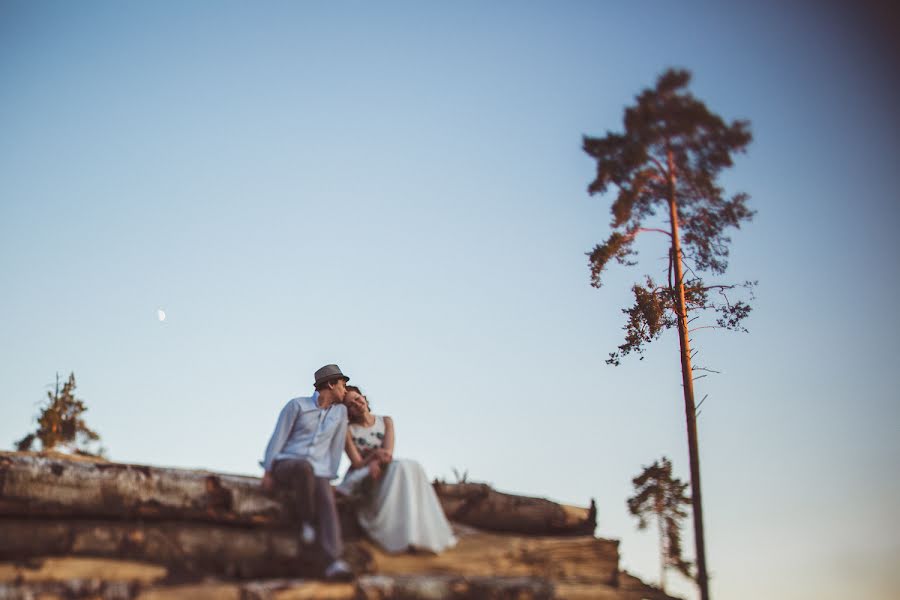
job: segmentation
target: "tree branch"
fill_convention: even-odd
[[[671,239],[671,233],[665,230],[657,228],[643,228],[637,228],[636,232],[656,232],[664,234],[670,237]]]
[[[701,400],[697,405],[695,409],[695,412],[699,409],[708,397],[708,394],[705,394],[703,398]]]
[[[664,167],[659,161],[656,157],[649,153],[648,152],[647,157],[657,168],[664,183],[668,182],[669,175],[667,171]]]
[[[668,276],[669,288],[674,289],[672,278],[674,264],[673,263],[673,250],[670,246],[668,256]]]

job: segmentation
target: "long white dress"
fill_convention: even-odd
[[[403,552],[412,549],[429,551],[437,553],[455,545],[457,541],[432,486],[420,464],[416,461],[405,459],[393,459],[375,486],[371,500],[357,510],[359,523],[372,539],[389,552]],[[374,425],[367,427],[350,424],[351,435],[361,453],[382,447],[385,428],[383,416],[376,416]],[[348,495],[368,476],[368,467],[349,471],[335,490]]]

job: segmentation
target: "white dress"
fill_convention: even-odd
[[[359,523],[372,539],[389,552],[403,552],[410,549],[425,550],[437,553],[455,545],[457,541],[447,520],[436,494],[421,465],[414,460],[394,459],[386,468],[380,480],[376,483],[371,500],[357,510]],[[385,428],[383,417],[376,415],[374,424],[369,427],[350,424],[349,429],[353,440],[362,453],[382,447]],[[339,492],[348,495],[368,476],[368,467],[349,471],[342,482],[335,489]]]

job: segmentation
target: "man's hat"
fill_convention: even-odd
[[[314,375],[315,379],[315,385],[317,386],[322,383],[342,378],[346,381],[350,381],[348,377],[342,373],[340,368],[335,364],[329,364],[316,371]]]

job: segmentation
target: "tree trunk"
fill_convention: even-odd
[[[685,295],[676,198],[676,181],[672,154],[669,150],[667,154],[669,173],[669,201],[672,241],[672,258],[675,274],[676,308],[682,368],[682,373],[690,463],[694,533],[695,533],[696,559],[698,568],[697,579],[701,594],[701,600],[709,600],[708,582],[706,564],[703,522],[698,441],[691,361],[691,355]]]
[[[664,592],[666,585],[666,558],[667,554],[666,541],[664,529],[664,523],[661,512],[657,512],[658,527],[660,550],[660,580],[659,589]]]
[[[17,453],[0,453],[0,516],[71,517],[103,519],[179,520],[247,526],[284,526],[293,523],[288,498],[281,493],[269,494],[262,491],[259,478],[198,471],[143,466]],[[500,493],[483,484],[457,484],[435,483],[435,489],[449,519],[484,529],[531,535],[592,535],[596,525],[596,507],[585,508],[562,505],[548,500]]]

